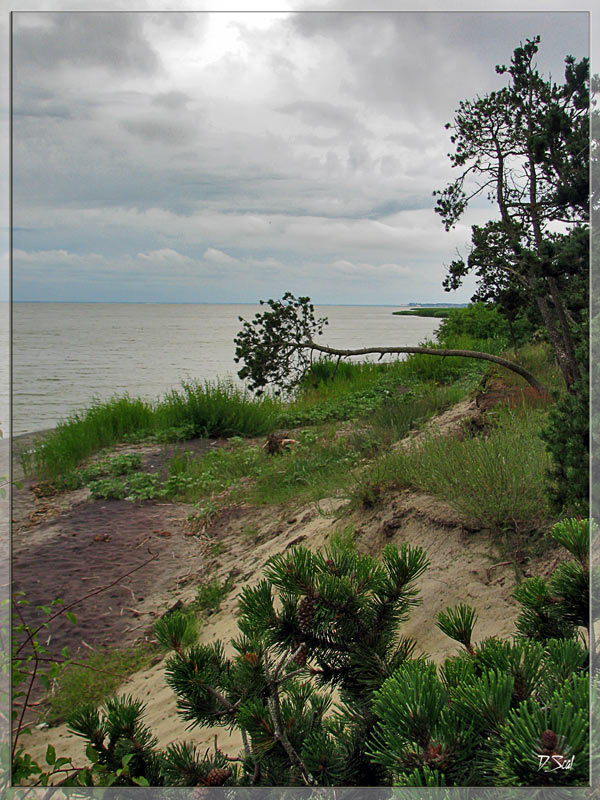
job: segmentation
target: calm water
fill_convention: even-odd
[[[241,326],[238,315],[250,320],[259,307],[251,305],[98,304],[14,303],[13,307],[12,350],[13,386],[13,434],[17,435],[51,427],[71,412],[89,406],[93,398],[108,399],[114,394],[124,393],[154,401],[172,388],[178,388],[182,380],[230,378],[237,382],[233,339]],[[440,320],[392,316],[392,311],[400,307],[364,306],[316,306],[316,316],[328,316],[329,322],[320,341],[333,347],[351,347],[416,345],[435,331]],[[0,428],[5,420],[0,406]],[[8,400],[0,396],[0,404]]]

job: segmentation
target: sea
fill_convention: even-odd
[[[249,321],[262,307],[256,305],[210,304],[47,303],[18,303],[12,305],[11,337],[12,351],[12,436],[49,429],[74,412],[87,408],[95,401],[126,394],[152,401],[181,386],[182,382],[226,380],[239,384],[233,339],[241,328],[240,317]],[[315,316],[328,318],[328,324],[318,342],[332,347],[357,348],[372,346],[414,346],[432,337],[440,323],[440,319],[396,316],[392,312],[404,306],[315,306]],[[8,380],[1,380],[0,427],[6,436],[8,432]],[[8,334],[8,312],[0,316],[3,333]],[[5,374],[0,376],[8,378],[6,359],[0,359]]]

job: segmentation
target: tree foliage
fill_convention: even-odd
[[[437,614],[437,626],[461,647],[438,667],[427,656],[415,653],[415,641],[401,635],[401,626],[419,600],[417,582],[429,563],[420,547],[387,545],[378,561],[356,550],[350,531],[336,533],[323,553],[298,546],[269,559],[262,582],[243,589],[239,601],[239,634],[228,657],[222,642],[183,645],[180,621],[173,617],[171,634],[164,637],[168,616],[160,634],[175,649],[166,666],[167,681],[177,696],[178,714],[192,726],[238,728],[244,747],[239,756],[227,756],[216,746],[202,755],[191,742],[176,743],[159,752],[141,720],[142,704],[130,698],[109,701],[102,711],[87,707],[72,714],[71,728],[89,741],[88,754],[102,762],[116,781],[124,785],[353,786],[582,786],[588,781],[588,652],[577,630],[588,621],[580,600],[586,589],[589,529],[587,521],[570,520],[555,528],[553,539],[570,550],[575,560],[561,564],[547,583],[556,625],[545,624],[532,582],[515,595],[524,606],[518,634],[512,642],[492,637],[475,642],[476,611],[463,603]]]
[[[248,379],[250,389],[260,395],[268,385],[273,385],[275,394],[288,390],[298,383],[311,364],[311,352],[302,345],[322,333],[324,326],[328,323],[327,319],[314,319],[314,308],[308,297],[295,297],[287,291],[280,300],[259,301],[261,306],[266,304],[269,309],[262,313],[257,313],[251,322],[238,318],[243,324],[242,329],[235,338],[235,362],[243,361],[244,365],[238,372],[239,378]]]
[[[454,227],[474,197],[483,194],[496,205],[500,218],[472,228],[472,249],[466,261],[461,257],[451,263],[444,285],[447,291],[458,288],[467,274],[474,272],[479,279],[475,300],[494,300],[510,309],[517,298],[534,301],[547,332],[569,390],[582,375],[582,367],[576,356],[577,327],[587,308],[588,246],[588,202],[589,70],[587,58],[577,62],[570,56],[566,57],[565,80],[560,86],[542,78],[534,61],[540,40],[537,36],[516,48],[509,67],[499,65],[496,72],[509,75],[509,85],[476,100],[461,102],[453,123],[448,123],[454,150],[449,159],[461,175],[443,190],[434,192],[437,197],[436,209],[447,230]]]

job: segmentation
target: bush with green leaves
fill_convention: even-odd
[[[465,336],[481,340],[489,339],[503,344],[504,349],[510,343],[515,347],[522,344],[530,338],[533,333],[534,328],[519,306],[511,313],[503,305],[481,302],[473,302],[463,308],[449,309],[446,317],[442,322],[437,332],[437,338],[440,343],[446,346],[453,346],[456,339]]]
[[[24,614],[29,602],[24,592],[16,592],[13,596],[13,631],[11,661],[12,684],[11,711],[12,722],[11,731],[12,741],[3,746],[0,761],[11,764],[10,775],[13,786],[50,786],[59,783],[65,786],[88,786],[100,783],[104,778],[94,764],[90,767],[76,767],[71,756],[58,756],[52,743],[47,745],[44,759],[39,761],[32,757],[23,742],[24,734],[31,734],[35,719],[32,715],[34,690],[40,683],[48,693],[66,673],[70,665],[82,666],[80,662],[73,661],[66,647],[62,649],[60,656],[52,656],[48,648],[49,636],[42,645],[42,634],[51,631],[53,620],[64,615],[71,623],[76,624],[76,617],[62,599],[56,598],[48,605],[35,606],[43,615],[42,621],[36,624],[27,621]],[[5,764],[0,762],[0,779],[4,783],[3,768]]]
[[[71,728],[89,741],[88,753],[110,769],[111,781],[129,785],[348,786],[584,786],[588,780],[588,651],[575,626],[539,642],[522,631],[511,642],[494,637],[473,641],[476,610],[462,604],[437,614],[437,626],[462,647],[438,666],[423,655],[415,655],[415,641],[401,635],[400,627],[419,600],[416,582],[429,563],[421,547],[387,545],[378,561],[355,550],[351,530],[335,534],[326,550],[316,553],[300,546],[274,556],[267,562],[263,580],[242,590],[239,600],[239,634],[228,653],[220,640],[205,644],[192,643],[184,618],[173,614],[161,621],[157,635],[173,652],[166,664],[166,681],[177,697],[177,711],[189,727],[238,729],[244,746],[238,757],[225,754],[217,747],[203,755],[187,741],[160,751],[142,722],[142,704],[129,698],[106,703],[102,711],[87,707],[72,715]],[[586,521],[572,521],[554,529],[554,539],[569,548],[582,568],[587,559]],[[562,594],[558,601],[567,617],[581,587],[558,569],[554,579]]]

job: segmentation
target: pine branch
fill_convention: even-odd
[[[270,690],[267,700],[271,715],[274,727],[275,735],[286,751],[291,761],[296,767],[300,769],[304,782],[308,785],[314,785],[315,781],[294,749],[285,732],[281,712],[280,701],[277,686],[271,677],[268,655],[265,649],[264,656],[264,667],[266,680]]]

